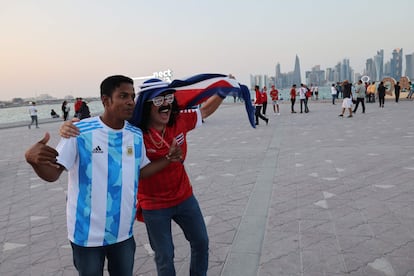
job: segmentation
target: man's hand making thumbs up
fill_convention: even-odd
[[[58,156],[58,152],[53,148],[47,145],[47,144],[50,139],[50,135],[47,131],[43,138],[38,142],[28,149],[25,154],[25,158],[28,163],[32,166],[37,174],[43,179],[50,182],[56,181],[58,179],[64,168],[56,163],[56,157]]]

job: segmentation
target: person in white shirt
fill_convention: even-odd
[[[303,113],[303,104],[304,106],[304,112],[307,113],[309,112],[309,108],[308,110],[306,95],[307,89],[304,84],[301,84],[301,87],[297,90],[299,90],[300,106],[300,113]]]
[[[318,90],[318,86],[316,84],[313,88],[313,94],[315,95],[315,99],[318,100],[318,94],[319,94]]]
[[[32,124],[35,124],[36,128],[39,128],[38,123],[38,118],[36,104],[35,102],[32,102],[32,104],[29,108],[29,113],[31,117],[31,122],[28,126],[29,130],[30,129]]]
[[[337,97],[338,92],[336,88],[336,85],[333,83],[331,87],[331,88],[332,104],[335,105],[335,100]]]
[[[364,85],[361,80],[359,80],[355,88],[356,102],[356,104],[353,110],[353,114],[354,113],[357,111],[359,103],[361,103],[362,107],[362,113],[365,113],[365,102],[364,104],[366,93],[366,89]]]

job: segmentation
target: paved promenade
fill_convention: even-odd
[[[398,104],[387,100],[384,108],[378,108],[377,103],[367,104],[366,114],[361,114],[361,106],[353,118],[339,118],[340,104],[310,102],[308,114],[291,114],[289,104],[281,104],[281,116],[274,116],[268,106],[269,126],[262,123],[255,130],[249,126],[242,104],[225,104],[211,117],[207,119],[203,127],[190,133],[188,158],[185,163],[206,221],[210,239],[209,276],[292,275],[296,276],[385,275],[414,276],[414,102],[404,100]],[[66,174],[57,183],[48,183],[39,179],[24,160],[24,151],[47,131],[52,132],[52,146],[58,142],[57,130],[61,123],[41,124],[39,129],[28,130],[26,126],[0,130],[1,140],[0,153],[0,275],[76,275],[66,232],[65,208]],[[137,246],[134,275],[156,275],[152,252],[143,223],[136,223],[134,229]],[[189,247],[180,229],[173,225],[177,275],[188,275]]]

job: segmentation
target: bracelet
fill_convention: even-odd
[[[168,153],[166,156],[165,154],[165,157],[169,162],[171,158],[170,157]]]
[[[223,92],[219,91],[218,93],[217,91],[217,94],[221,99],[225,99],[227,95],[226,96]]]

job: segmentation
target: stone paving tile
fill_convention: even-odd
[[[411,118],[412,102],[403,101],[397,105],[386,103],[387,107],[381,110],[375,105],[367,104],[367,114],[357,114],[351,119],[338,117],[340,106],[311,102],[311,112],[307,114],[289,114],[289,105],[281,105],[282,114],[271,118],[268,126],[260,125],[255,129],[249,128],[242,104],[224,104],[214,115],[207,119],[203,127],[188,134],[189,147],[186,166],[206,221],[210,240],[209,275],[296,275],[300,276],[323,275],[414,275],[414,187],[411,182],[414,177],[414,122]],[[61,123],[49,123],[30,131],[23,127],[1,129],[0,186],[0,275],[76,275],[66,232],[65,205],[67,176],[63,175],[56,183],[47,183],[39,179],[23,159],[25,148],[40,139],[46,130],[52,133],[51,146],[58,143],[57,130]],[[135,223],[134,234],[137,244],[134,275],[157,275],[144,224]],[[188,275],[189,247],[180,229],[173,224],[177,275]],[[256,233],[242,228],[245,222],[263,223],[264,240],[257,240]],[[269,177],[272,186],[269,194],[257,194],[257,180],[264,176]],[[265,218],[247,216],[246,209],[253,201],[256,207],[249,214],[266,212]],[[266,205],[257,195],[271,199]],[[259,244],[259,251],[249,249],[255,247]]]

